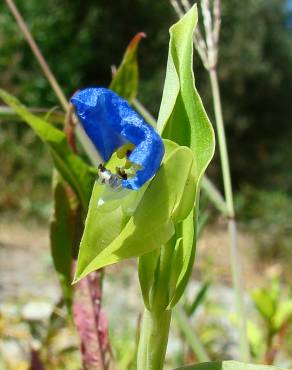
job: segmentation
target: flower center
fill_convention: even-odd
[[[128,160],[128,158],[132,152],[134,145],[132,144],[126,144],[119,148],[112,156],[105,166],[103,163],[98,166],[98,180],[97,180],[100,184],[104,184],[115,190],[121,189],[122,185],[122,181],[135,176],[137,171],[142,167]]]

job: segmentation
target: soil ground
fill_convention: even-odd
[[[0,221],[0,301],[14,300],[16,299],[22,301],[34,296],[46,298],[55,300],[59,293],[58,283],[52,265],[49,247],[48,227],[44,225],[11,223]],[[209,276],[229,286],[231,278],[229,262],[229,257],[228,236],[225,225],[215,225],[205,230],[198,244],[197,251],[197,257],[195,267],[195,274],[197,278],[203,279]],[[246,288],[251,289],[260,284],[265,276],[264,272],[269,273],[269,266],[261,265],[258,263],[251,263],[253,259],[254,241],[252,236],[242,232],[239,232],[239,244]],[[114,274],[120,269],[118,265],[110,268],[108,272]]]

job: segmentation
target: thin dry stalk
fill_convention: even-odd
[[[191,4],[189,0],[181,0],[182,5],[184,8],[186,13],[188,10],[190,10],[191,6]]]
[[[23,18],[17,8],[13,1],[14,0],[5,0],[7,5],[14,17],[17,23],[28,43],[31,49],[39,63],[46,77],[50,83],[64,110],[67,111],[68,107],[68,102],[50,68],[37,45]]]
[[[216,64],[215,55],[216,54],[215,50],[215,46],[213,36],[213,26],[212,17],[210,9],[210,5],[209,0],[201,0],[201,7],[203,16],[203,20],[205,31],[206,40],[207,46],[208,61],[209,69],[215,68]]]
[[[184,12],[181,7],[178,1],[176,0],[170,0],[170,2],[173,7],[175,11],[179,17],[180,19],[184,14]]]
[[[31,49],[36,59],[39,63],[45,76],[50,84],[64,110],[68,112],[69,105],[67,100],[60,86],[51,70],[42,53],[40,49],[35,41],[22,16],[16,6],[13,0],[5,0],[8,7],[15,19],[19,27]],[[83,128],[78,122],[76,115],[75,115],[74,119],[76,122],[76,134],[88,156],[92,163],[96,165],[103,162],[99,154],[93,144],[87,136]]]
[[[194,35],[194,44],[197,51],[200,56],[203,63],[206,69],[208,69],[208,63],[207,46],[200,30],[199,25],[197,25]],[[189,1],[190,0],[183,0],[181,1],[182,5],[176,0],[170,0],[170,2],[175,11],[179,17],[180,19],[184,14],[184,12],[186,12],[190,9],[191,5]]]

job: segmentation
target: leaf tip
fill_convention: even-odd
[[[143,39],[141,38],[145,38],[147,37],[146,33],[142,32],[140,32],[136,34],[130,42],[128,46],[128,49],[131,50],[137,47],[140,42]]]
[[[75,275],[72,282],[71,281],[71,286],[72,286],[79,282],[82,278],[80,275],[76,274]]]

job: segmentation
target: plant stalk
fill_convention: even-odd
[[[168,339],[171,316],[171,310],[149,311],[145,309],[143,317],[137,356],[137,370],[162,370],[164,362]]]
[[[209,71],[214,108],[217,133],[222,171],[224,189],[226,204],[228,212],[228,227],[230,239],[230,253],[232,276],[233,285],[235,293],[235,301],[237,314],[239,322],[240,349],[241,359],[243,361],[248,362],[250,357],[249,347],[247,335],[247,322],[244,301],[244,292],[242,280],[242,269],[239,252],[238,244],[237,227],[235,217],[231,179],[228,153],[223,119],[221,99],[216,68],[211,68]]]
[[[215,116],[216,125],[220,156],[222,170],[224,189],[226,203],[228,210],[228,216],[232,219],[234,216],[234,211],[233,196],[231,180],[229,160],[228,156],[226,138],[223,120],[222,107],[219,87],[217,73],[216,69],[212,67],[209,71],[213,100]]]

